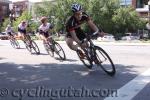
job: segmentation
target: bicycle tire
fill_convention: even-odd
[[[19,42],[15,39],[14,40],[10,40],[10,42],[13,48],[17,49],[20,48]]]
[[[35,51],[36,54],[40,54],[40,50],[39,50],[39,47],[37,46],[36,42],[32,40],[31,42],[31,49],[33,49]],[[31,51],[33,51],[31,50]]]
[[[63,49],[60,45],[60,44],[55,41],[54,44],[54,51],[58,56],[59,54],[59,56],[63,61],[64,59],[65,61],[66,57],[65,53]]]
[[[32,53],[31,47],[29,46],[30,44],[26,41],[24,41],[26,49],[31,53]]]
[[[50,56],[53,57],[54,57],[54,51],[52,49],[50,44],[44,43],[43,42],[45,49]]]
[[[83,50],[85,54],[86,54],[84,59],[81,59],[80,55],[78,51],[76,51],[79,58],[84,65],[89,69],[91,69],[93,65],[92,61],[88,55],[85,50]]]
[[[102,67],[101,68],[109,75],[112,76],[114,76],[116,72],[115,66],[112,60],[109,55],[105,52],[105,50],[100,47],[96,46],[95,47],[94,45],[95,51],[96,58],[97,59],[99,63],[96,64]],[[106,63],[102,62],[103,61],[102,57],[101,59],[100,56],[105,58],[104,59],[106,61],[107,59],[108,62],[104,62]],[[98,53],[100,53],[100,55],[98,55]],[[96,52],[96,51],[98,51],[100,52]],[[107,70],[107,68],[108,68],[108,69]]]

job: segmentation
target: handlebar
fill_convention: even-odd
[[[92,34],[92,36],[97,35],[97,33],[100,31],[98,30]]]
[[[96,38],[98,35],[97,33],[100,31],[98,30],[95,32],[91,34],[93,35],[86,34],[86,38],[82,40],[82,44],[83,43],[86,41],[90,41],[88,40]],[[94,38],[92,38],[93,36]]]

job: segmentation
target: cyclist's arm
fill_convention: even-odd
[[[100,37],[103,37],[106,33],[103,32],[102,29],[98,29],[98,27],[94,24],[92,20],[90,20],[87,22],[90,27],[94,32],[99,31],[98,34]]]
[[[76,35],[75,31],[73,30],[71,31],[70,32],[70,33],[75,42],[78,42],[76,43],[81,44],[81,42]]]
[[[94,24],[92,20],[90,20],[87,22],[91,29],[95,32],[98,30],[99,30],[97,26]]]

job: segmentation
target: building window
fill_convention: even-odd
[[[120,0],[120,5],[124,6],[129,5],[133,4],[132,3],[132,0]]]
[[[143,0],[137,0],[136,4],[136,8],[143,8],[144,6],[144,4]]]

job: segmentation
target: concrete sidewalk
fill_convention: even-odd
[[[133,42],[123,41],[119,42],[121,41],[108,42],[106,42],[94,41],[95,44],[99,44],[108,45],[126,45],[133,46],[131,45],[136,46],[136,45],[139,46],[141,45],[142,46],[150,46],[150,43],[137,42]],[[58,41],[56,42],[63,43],[67,43],[64,41]]]
[[[109,45],[119,45],[117,46],[121,45],[125,46],[123,45],[128,46],[150,46],[150,43],[144,43],[140,41],[136,42],[130,41],[120,41],[106,42],[96,41],[98,40],[94,41],[92,41],[96,44]],[[0,44],[4,44],[10,41],[8,40],[0,40]],[[65,44],[67,42],[63,41],[58,41],[56,42]],[[36,40],[36,42],[42,43],[42,40]],[[20,39],[19,42],[22,42]]]

